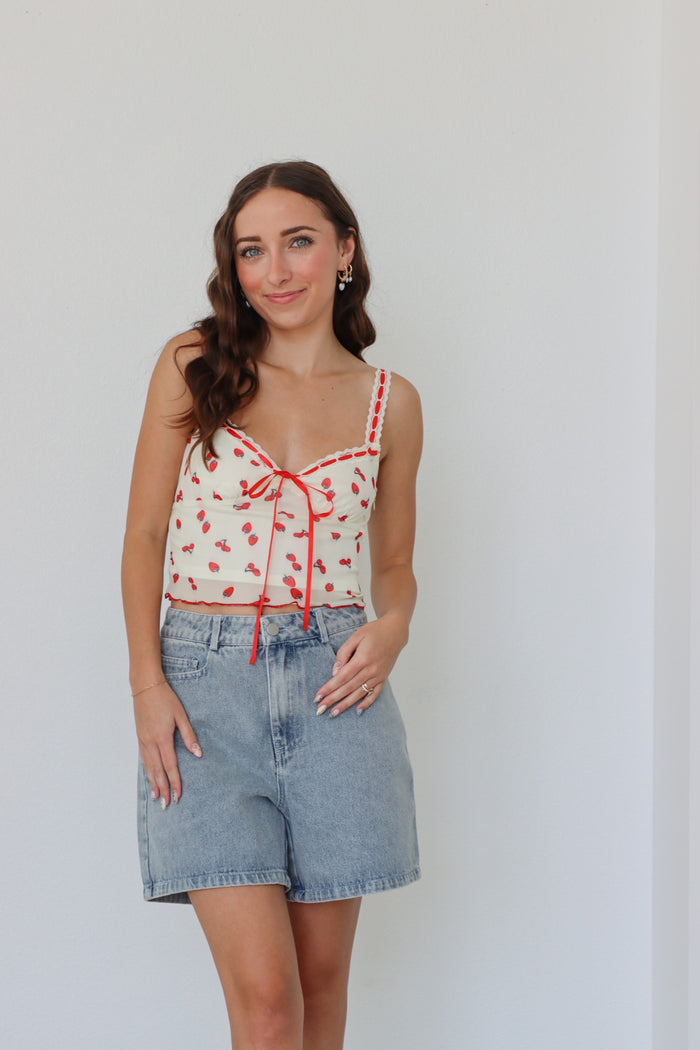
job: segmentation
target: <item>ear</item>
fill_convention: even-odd
[[[350,231],[347,236],[339,241],[339,246],[341,254],[340,257],[341,268],[351,262],[354,256],[356,244],[355,231],[351,226]]]

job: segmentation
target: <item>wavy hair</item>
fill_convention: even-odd
[[[333,310],[333,330],[339,342],[356,357],[362,359],[362,351],[376,340],[376,332],[364,306],[370,285],[370,277],[356,216],[345,198],[322,167],[307,161],[287,161],[267,164],[252,171],[236,184],[226,208],[213,229],[216,266],[208,280],[207,291],[213,312],[192,325],[201,335],[195,342],[180,345],[178,350],[201,345],[202,353],[189,361],[182,374],[193,398],[192,408],[178,417],[173,425],[198,432],[194,447],[201,443],[205,456],[214,455],[213,436],[239,407],[253,400],[259,385],[256,358],[269,342],[270,334],[266,323],[256,312],[245,306],[244,297],[235,269],[233,231],[236,216],[245,203],[261,190],[272,187],[292,190],[316,202],[328,220],[334,224],[339,241],[354,232],[355,240],[352,279],[341,295],[336,288]]]

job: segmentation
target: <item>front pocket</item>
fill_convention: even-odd
[[[164,674],[168,681],[196,678],[206,672],[210,651],[207,646],[200,644],[167,637],[161,639],[161,661]]]
[[[333,653],[335,659],[338,651],[342,644],[348,640],[362,624],[359,624],[353,627],[334,634],[329,635],[327,643]]]

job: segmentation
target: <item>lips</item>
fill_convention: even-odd
[[[271,294],[266,296],[270,302],[277,304],[284,304],[295,300],[298,296],[302,294],[303,290],[300,290],[282,294]]]

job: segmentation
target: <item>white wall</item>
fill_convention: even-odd
[[[654,1046],[661,1050],[696,1050],[700,1045],[700,715],[700,563],[696,532],[700,518],[700,431],[698,409],[700,402],[700,141],[700,70],[697,59],[700,36],[700,10],[694,0],[667,0],[664,5],[663,70],[661,101],[656,464],[656,608],[654,812]]]
[[[407,723],[416,777],[424,879],[409,888],[365,900],[353,965],[347,1050],[435,1047],[444,1050],[646,1050],[651,1047],[655,384],[661,1],[440,0],[420,10],[370,2],[170,5],[159,1],[86,4],[67,0],[61,5],[14,5],[2,18],[7,121],[3,207],[4,369],[11,381],[6,433],[3,627],[7,721],[3,768],[5,813],[3,1017],[11,1048],[226,1047],[227,1023],[216,976],[192,910],[142,903],[135,835],[136,759],[118,581],[128,478],[147,379],[158,348],[205,313],[213,226],[239,176],[269,159],[309,158],[327,167],[357,207],[375,280],[370,308],[381,337],[366,358],[408,376],[421,390],[426,426],[416,558],[420,592],[410,643],[391,677]]]

